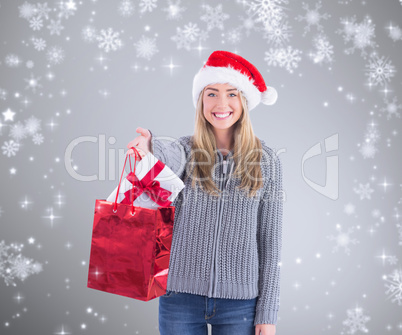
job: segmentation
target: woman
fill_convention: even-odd
[[[266,86],[263,77],[252,64],[238,55],[224,51],[214,51],[194,78],[193,87],[193,101],[196,108],[195,132],[193,136],[184,136],[175,141],[162,140],[147,129],[136,128],[141,135],[129,143],[127,147],[137,146],[142,156],[150,151],[184,181],[185,187],[172,204],[176,209],[166,294],[159,299],[159,329],[161,334],[207,334],[207,323],[211,324],[213,334],[275,335],[279,307],[280,281],[280,263],[282,231],[282,173],[281,162],[273,150],[255,136],[252,128],[249,112],[261,102],[270,105],[276,101],[277,95],[274,88]]]

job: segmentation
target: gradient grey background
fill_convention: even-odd
[[[362,57],[359,50],[348,56],[343,51],[353,46],[335,31],[342,28],[340,18],[355,16],[358,24],[369,14],[375,26],[376,48],[366,48],[390,59],[397,72],[386,86],[389,91],[387,98],[397,97],[401,103],[401,41],[392,41],[386,28],[390,23],[402,26],[402,4],[398,1],[323,1],[320,12],[331,14],[330,18],[320,23],[334,48],[334,63],[314,64],[308,57],[317,28],[302,36],[306,22],[296,20],[297,15],[305,15],[301,0],[283,4],[293,34],[287,44],[302,51],[300,65],[291,73],[280,67],[269,66],[264,60],[264,53],[272,47],[259,31],[253,31],[236,44],[231,44],[223,34],[230,29],[241,26],[246,15],[245,6],[235,1],[208,2],[180,1],[186,9],[179,20],[168,20],[165,10],[169,2],[160,0],[154,10],[141,15],[136,0],[134,14],[126,19],[118,13],[118,1],[85,1],[78,3],[75,15],[60,21],[64,27],[60,35],[51,35],[46,27],[34,32],[20,15],[18,9],[24,1],[0,1],[0,88],[7,91],[6,97],[0,100],[0,113],[10,109],[16,113],[12,122],[1,115],[0,146],[11,139],[9,132],[13,125],[34,116],[40,119],[44,143],[36,146],[29,137],[21,140],[19,152],[9,158],[1,152],[0,242],[23,244],[22,255],[42,264],[44,270],[7,286],[1,277],[0,334],[158,334],[158,299],[144,302],[88,289],[86,285],[95,199],[105,199],[118,183],[117,151],[125,152],[127,143],[136,137],[135,127],[149,128],[157,134],[175,137],[193,134],[194,110],[191,97],[192,79],[213,50],[226,50],[238,53],[256,65],[269,85],[278,89],[279,97],[275,106],[260,105],[250,113],[255,133],[275,150],[280,150],[284,171],[284,187],[287,197],[284,205],[281,296],[277,334],[346,334],[353,328],[345,324],[349,310],[359,307],[370,320],[363,323],[371,334],[402,334],[402,306],[393,301],[385,286],[394,271],[401,271],[402,246],[401,209],[401,118],[393,117],[388,120],[380,109],[385,107],[383,86],[367,87],[365,71],[368,60]],[[193,43],[191,50],[179,49],[171,38],[178,28],[192,22],[205,32],[207,25],[200,18],[205,12],[201,4],[222,5],[222,10],[231,16],[224,23],[225,30],[212,29],[202,51],[197,50],[198,43]],[[106,151],[98,148],[98,143],[84,142],[75,148],[72,157],[78,173],[86,175],[98,174],[99,151],[116,158],[114,181],[110,179],[85,182],[76,180],[66,171],[64,155],[68,144],[82,136],[116,138],[115,144],[106,144]],[[306,177],[321,185],[325,184],[326,157],[337,154],[339,159],[339,198],[332,200],[313,190],[302,177],[301,164],[304,153],[318,142],[322,144],[323,154],[310,159],[304,166]],[[100,30],[110,27],[119,32],[124,45],[121,49],[107,53],[82,39],[81,32],[88,23]],[[32,36],[45,38],[48,47],[59,45],[65,50],[65,59],[59,64],[51,65],[46,58],[46,51],[36,51],[30,41]],[[380,137],[376,145],[378,152],[371,158],[363,158],[358,147],[364,142],[367,125],[373,121],[377,124]],[[138,57],[134,45],[142,35],[156,39],[157,52],[150,60]],[[358,240],[357,244],[349,243],[350,254],[341,245],[336,253],[332,251],[340,242],[328,238],[338,236],[337,225],[345,232],[354,227],[348,238]],[[339,136],[338,152],[325,153],[324,139],[334,134]],[[372,190],[371,199],[360,199],[354,188],[369,183]],[[41,87],[34,92],[28,88],[26,80],[32,74],[40,79]],[[20,66],[13,68],[7,65],[6,58],[10,54],[18,55],[22,62]],[[348,203],[356,207],[353,214],[345,213]],[[101,54],[109,58],[101,66],[97,59]],[[58,9],[58,1],[48,1],[48,7]],[[166,67],[171,61],[178,66],[172,72]],[[55,75],[51,82],[45,77],[50,71]],[[318,1],[306,1],[311,10]],[[57,218],[49,220],[49,207]],[[27,61],[33,61],[33,68],[26,67]],[[56,19],[56,11],[49,14],[51,19]],[[109,93],[105,98],[100,92],[105,90]],[[346,98],[353,93],[353,103]],[[23,206],[25,198],[31,203]]]

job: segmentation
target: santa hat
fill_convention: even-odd
[[[206,85],[218,83],[227,83],[235,87],[243,93],[247,100],[248,104],[248,109],[251,110],[257,106],[261,102],[267,105],[271,105],[275,103],[277,99],[277,91],[272,87],[266,86],[265,82],[262,76],[255,66],[239,55],[225,51],[214,51],[209,57],[206,63],[195,76],[193,82],[193,101],[195,108],[200,93]]]

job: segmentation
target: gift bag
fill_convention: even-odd
[[[166,290],[175,211],[173,206],[161,206],[156,209],[145,208],[134,206],[134,202],[130,204],[117,203],[117,192],[115,202],[103,200],[96,200],[95,206],[87,286],[86,287],[144,301],[148,301],[165,294]],[[119,184],[121,183],[128,155],[127,153]],[[135,162],[140,155],[134,146]]]

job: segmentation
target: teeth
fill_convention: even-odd
[[[220,116],[220,118],[224,118],[228,116],[229,114],[230,116],[230,113],[222,114],[217,114],[215,113],[214,115],[219,118]]]

